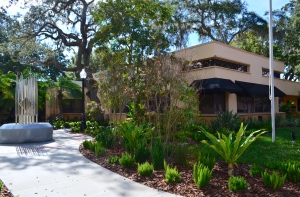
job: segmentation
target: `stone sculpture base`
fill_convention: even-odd
[[[14,144],[19,143],[38,142],[49,141],[53,140],[53,128],[51,124],[49,123],[43,122],[45,123],[22,124],[11,123],[9,124],[5,124],[0,127],[0,144]]]

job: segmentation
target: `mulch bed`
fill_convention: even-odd
[[[265,187],[260,177],[252,177],[249,173],[250,165],[243,164],[238,166],[234,171],[235,176],[242,176],[248,181],[248,189],[245,191],[239,191],[235,193],[229,190],[227,185],[228,183],[229,176],[227,172],[227,166],[225,162],[221,161],[217,161],[214,167],[212,178],[208,186],[201,189],[197,188],[194,182],[192,172],[192,167],[186,168],[178,167],[179,172],[181,172],[181,183],[166,184],[163,170],[155,170],[151,176],[145,177],[138,175],[137,170],[137,166],[128,169],[123,167],[119,164],[112,164],[108,163],[108,156],[120,156],[126,150],[121,146],[115,147],[106,150],[106,154],[101,157],[96,156],[95,153],[87,149],[84,149],[82,145],[78,148],[82,155],[101,166],[130,179],[134,181],[159,190],[187,197],[199,197],[203,196],[212,197],[221,197],[225,196],[236,197],[243,197],[247,196],[252,197],[300,197],[300,184],[293,183],[286,180],[282,188],[276,191]],[[13,196],[9,189],[3,184],[1,195],[4,197],[13,197]]]
[[[0,193],[0,196],[7,197],[13,197],[13,195],[10,191],[2,181],[0,178],[0,182],[2,183],[2,189]]]
[[[155,170],[151,176],[147,177],[140,176],[137,172],[137,165],[129,169],[123,167],[119,164],[112,164],[108,163],[108,156],[121,156],[122,152],[126,152],[122,146],[107,149],[105,156],[97,157],[92,151],[85,149],[81,145],[79,149],[82,155],[101,166],[132,180],[153,188],[175,194],[188,197],[199,197],[204,196],[219,197],[228,196],[233,197],[238,196],[243,197],[247,196],[256,197],[296,197],[300,197],[300,184],[293,183],[286,180],[282,188],[276,191],[268,188],[264,185],[260,177],[252,177],[249,173],[250,165],[243,164],[238,166],[234,171],[235,176],[242,176],[248,181],[248,189],[245,191],[239,191],[235,193],[228,189],[228,182],[229,176],[227,172],[227,166],[225,162],[221,161],[217,161],[214,167],[212,178],[208,186],[201,189],[197,188],[194,182],[192,172],[192,167],[186,168],[178,167],[179,172],[181,172],[181,183],[166,184],[163,170]]]

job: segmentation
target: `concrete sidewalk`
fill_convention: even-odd
[[[80,134],[69,134],[62,130],[55,130],[53,136],[55,141],[43,143],[20,144],[8,145],[0,145],[0,178],[12,192],[15,195],[22,197],[85,197],[119,197],[123,196],[134,197],[175,197],[175,195],[156,190],[132,181],[108,170],[92,162],[81,155],[78,150],[81,142],[90,137]]]

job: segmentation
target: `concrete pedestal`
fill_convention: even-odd
[[[49,123],[43,122],[45,123],[22,124],[11,123],[9,124],[5,124],[0,127],[0,144],[12,144],[19,143],[38,142],[49,141],[53,140],[53,128],[51,124]]]

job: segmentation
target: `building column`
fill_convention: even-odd
[[[275,107],[274,105],[275,109],[275,113],[279,113],[279,97],[274,97],[274,103]]]
[[[237,95],[233,93],[226,93],[226,110],[228,111],[232,111],[234,115],[236,112],[237,114]]]

